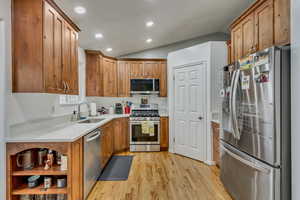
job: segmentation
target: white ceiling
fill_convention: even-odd
[[[106,55],[117,56],[139,51],[164,45],[204,35],[215,32],[226,31],[228,26],[233,19],[240,15],[243,10],[251,4],[254,0],[54,0],[83,31],[79,34],[79,42],[81,47],[85,49],[102,50]],[[77,14],[72,10],[77,6],[81,6],[85,7],[87,12],[82,15]],[[153,20],[155,24],[152,28],[148,28],[144,25],[149,20]],[[100,32],[104,37],[99,40],[95,39],[94,34]],[[152,38],[153,42],[149,44],[145,42],[147,38]],[[104,50],[109,47],[113,48],[113,51],[109,53]]]

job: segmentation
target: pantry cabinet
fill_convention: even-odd
[[[79,29],[59,8],[52,0],[13,0],[12,5],[12,25],[13,49],[12,53],[13,59],[13,92],[25,92],[71,94],[78,94],[78,33]]]
[[[241,58],[250,54],[270,47],[274,45],[285,45],[290,43],[290,0],[258,0],[250,7],[239,17],[234,21],[230,27],[231,33],[231,40],[232,44],[231,51],[231,62],[236,61]]]

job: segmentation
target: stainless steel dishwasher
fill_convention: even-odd
[[[84,199],[86,199],[90,191],[96,182],[101,172],[100,152],[101,150],[100,144],[101,136],[101,131],[100,129],[96,129],[84,137]]]

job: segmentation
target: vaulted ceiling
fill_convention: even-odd
[[[100,50],[108,55],[117,56],[156,47],[204,35],[215,32],[226,32],[229,24],[235,18],[240,15],[243,10],[251,4],[254,0],[54,0],[82,30],[79,35],[79,42],[81,47],[87,49]],[[86,14],[78,14],[73,9],[78,6],[83,6],[86,10]],[[146,28],[145,23],[151,20],[154,22],[154,26]],[[102,33],[103,39],[95,39],[95,33]],[[154,41],[150,43],[145,42],[149,37]],[[108,48],[112,48],[112,52],[104,52]]]

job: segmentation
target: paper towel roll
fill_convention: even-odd
[[[97,116],[97,108],[96,103],[90,103],[91,115],[92,116]]]

